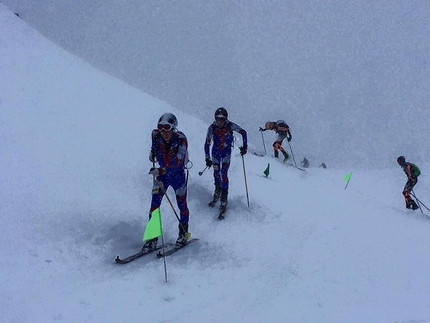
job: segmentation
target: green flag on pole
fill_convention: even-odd
[[[345,175],[344,176],[344,181],[345,181],[347,182],[345,188],[346,189],[348,185],[352,175],[352,172],[350,172]]]
[[[352,173],[353,172],[351,172],[347,173],[344,177],[344,181],[348,182],[350,180]]]
[[[263,172],[266,178],[268,177],[270,169],[270,163],[268,163],[268,165],[264,172]]]
[[[146,226],[143,238],[142,240],[144,241],[152,239],[162,235],[162,226],[161,219],[160,208],[158,208],[152,212],[151,217]]]

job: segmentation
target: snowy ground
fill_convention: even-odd
[[[0,4],[0,141],[0,188],[2,231],[0,238],[1,288],[0,294],[2,322],[314,322],[430,322],[430,262],[430,213],[406,210],[401,193],[406,178],[394,160],[392,169],[379,170],[325,169],[317,167],[321,161],[311,161],[311,168],[302,172],[271,157],[245,156],[245,161],[250,207],[247,206],[242,160],[236,148],[230,171],[230,203],[225,222],[216,221],[217,211],[206,207],[213,190],[211,171],[198,175],[204,168],[203,142],[212,114],[205,120],[199,120],[144,94],[97,70],[50,43]],[[189,138],[191,159],[194,163],[189,180],[190,233],[201,240],[166,259],[168,282],[164,282],[164,262],[151,255],[124,266],[114,264],[116,255],[125,256],[139,249],[149,207],[151,190],[148,156],[151,130],[163,112],[174,112],[179,120],[179,127]],[[166,241],[174,241],[177,234],[176,218],[165,200],[161,209]],[[421,165],[422,175],[415,191],[420,199],[430,207],[429,164]],[[349,171],[353,173],[347,190],[342,177]],[[269,162],[270,177],[262,175]],[[250,143],[258,150],[261,143]]]

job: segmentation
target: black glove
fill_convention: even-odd
[[[213,163],[210,158],[207,158],[205,159],[206,165],[209,169],[211,167]]]
[[[291,136],[287,138],[288,143],[289,142],[293,139],[292,138]]]
[[[154,163],[155,161],[156,163],[156,158],[155,153],[151,152],[150,151],[149,160],[149,161]]]
[[[261,132],[265,130],[266,129],[264,129],[261,127],[259,127],[259,131]]]
[[[247,146],[244,146],[239,148],[240,150],[240,155],[242,156],[246,154],[247,152]]]

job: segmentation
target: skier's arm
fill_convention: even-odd
[[[292,139],[292,135],[288,127],[287,137],[287,141],[290,142]]]
[[[234,131],[238,132],[242,137],[243,143],[242,147],[246,149],[244,150],[247,150],[247,132],[242,128],[236,124],[232,122],[231,125],[231,129]]]
[[[151,149],[149,159],[152,163],[158,162],[159,157],[159,146],[157,142],[157,137],[160,136],[159,130],[155,129],[154,129],[151,134]]]
[[[210,159],[210,155],[209,151],[211,142],[212,141],[213,133],[212,126],[213,125],[209,126],[205,142],[204,146],[205,158],[206,159]]]
[[[407,176],[409,180],[412,180],[412,169],[410,165],[407,165],[406,168],[407,172]]]

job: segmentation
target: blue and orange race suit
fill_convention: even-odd
[[[150,212],[150,217],[152,212],[160,206],[165,193],[170,185],[175,192],[177,204],[180,211],[180,220],[182,224],[188,224],[189,218],[189,210],[187,204],[187,181],[185,171],[186,164],[188,163],[188,144],[186,136],[181,131],[173,130],[172,138],[168,144],[162,137],[158,129],[152,130],[152,138],[151,153],[157,161],[160,167],[160,174],[154,182],[152,193],[152,198]]]
[[[213,145],[211,150],[214,174],[214,178],[215,186],[220,186],[224,190],[228,189],[229,183],[228,174],[231,158],[231,152],[234,139],[233,131],[235,131],[242,135],[243,147],[247,147],[247,132],[242,128],[236,124],[228,120],[226,120],[222,127],[219,127],[215,121],[209,126],[204,147],[205,154],[205,158],[210,158],[209,152],[211,143],[213,140]]]

